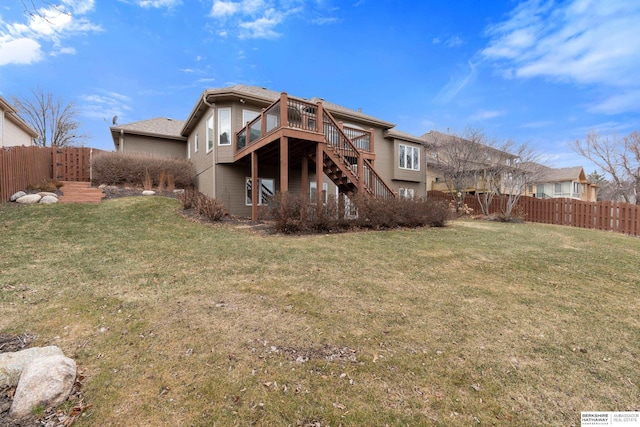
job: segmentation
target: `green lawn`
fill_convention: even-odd
[[[138,197],[104,201],[98,205],[0,206],[0,333],[34,333],[37,345],[58,345],[84,371],[84,395],[91,406],[77,425],[123,426],[234,425],[318,426],[493,425],[506,426],[579,425],[580,411],[640,410],[640,239],[602,232],[541,225],[458,220],[446,228],[304,236],[265,235],[233,224],[200,224],[181,217],[176,199]]]

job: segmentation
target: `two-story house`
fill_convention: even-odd
[[[322,202],[330,195],[369,194],[384,197],[422,197],[426,195],[425,143],[419,138],[396,130],[392,123],[329,102],[319,98],[305,99],[254,86],[236,85],[225,88],[205,90],[195,104],[179,133],[169,142],[161,132],[153,131],[142,132],[137,128],[146,126],[148,121],[111,128],[114,144],[121,151],[127,151],[127,133],[135,132],[135,146],[150,153],[167,153],[166,145],[184,141],[183,155],[193,163],[196,173],[196,185],[199,191],[222,202],[231,215],[257,217],[257,208],[276,192],[289,192],[308,195],[311,201]]]
[[[597,201],[597,185],[589,182],[582,166],[562,168],[551,168],[538,165],[541,171],[540,175],[536,182],[528,186],[527,195],[539,198],[570,198],[584,201],[593,202]]]

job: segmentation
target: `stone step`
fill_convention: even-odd
[[[59,203],[98,203],[106,196],[102,190],[91,186],[89,182],[76,182],[64,181],[60,190],[63,194],[59,198]]]

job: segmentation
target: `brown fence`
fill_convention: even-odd
[[[15,192],[26,189],[31,186],[37,185],[52,179],[63,181],[91,181],[90,160],[94,152],[101,151],[86,147],[70,147],[66,148],[48,147],[7,147],[0,150],[0,202],[6,202]]]
[[[588,202],[572,199],[563,198],[553,199],[542,199],[524,196],[519,201],[516,210],[523,215],[526,221],[540,223],[561,225],[618,232],[634,236],[640,236],[640,206],[622,202],[603,201],[599,202]],[[476,197],[467,195],[463,202],[475,212],[481,213],[480,205]],[[452,201],[451,195],[436,191],[429,191],[427,197],[438,200]],[[492,214],[501,212],[501,199],[496,196],[490,206],[489,211]]]

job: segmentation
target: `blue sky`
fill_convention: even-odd
[[[460,0],[411,1],[353,0],[61,0],[59,5],[33,0],[40,13],[29,15],[24,8],[33,1],[8,0],[0,8],[0,96],[26,95],[36,86],[76,104],[84,132],[91,135],[84,145],[113,150],[108,128],[115,114],[120,124],[161,116],[185,120],[203,90],[240,83],[261,86],[306,98],[317,96],[396,124],[398,129],[418,136],[430,130],[461,132],[468,127],[482,129],[489,138],[531,143],[555,167],[583,165],[591,172],[587,162],[569,149],[568,142],[585,137],[588,131],[625,134],[640,129],[640,3],[636,0],[494,1]]]

